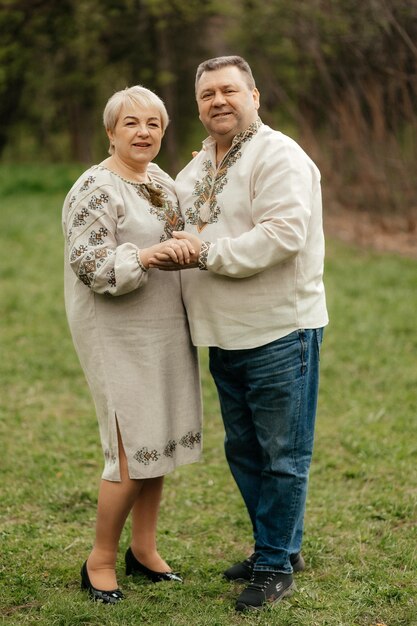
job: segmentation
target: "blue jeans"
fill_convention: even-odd
[[[299,552],[301,548],[309,471],[313,447],[319,376],[319,358],[323,329],[299,330],[266,345],[251,349],[231,350],[210,347],[210,370],[217,387],[225,430],[225,453],[233,476],[240,490],[252,522],[255,542],[255,550],[258,555],[255,570],[269,569],[277,572],[292,573],[290,555]]]

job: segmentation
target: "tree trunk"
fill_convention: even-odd
[[[71,158],[75,161],[90,164],[92,161],[92,130],[93,126],[91,121],[92,117],[91,110],[81,102],[76,100],[72,101],[68,101],[68,114]]]
[[[156,53],[158,76],[158,93],[164,102],[171,122],[166,131],[164,138],[164,150],[167,156],[167,169],[171,176],[175,176],[178,172],[180,167],[180,161],[178,148],[177,131],[177,101],[175,80],[176,80],[175,74],[172,68],[172,61],[174,58],[165,24],[169,24],[169,20],[164,20],[164,25],[160,22],[156,24],[156,33],[157,49]]]

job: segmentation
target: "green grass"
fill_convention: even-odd
[[[295,626],[411,626],[417,624],[416,585],[417,504],[416,361],[417,262],[393,256],[382,256],[328,241],[326,281],[331,320],[322,349],[322,375],[315,453],[312,466],[304,547],[307,570],[297,576],[298,593],[277,607],[246,616],[234,613],[234,599],[242,586],[229,584],[221,579],[222,569],[251,551],[251,534],[247,517],[225,462],[222,447],[223,434],[215,391],[207,371],[206,351],[201,351],[205,409],[204,462],[181,468],[167,478],[159,526],[159,548],[164,557],[186,577],[183,586],[134,583],[123,576],[122,554],[129,541],[129,527],[123,533],[118,564],[119,581],[128,599],[116,608],[92,604],[79,589],[79,569],[90,548],[93,535],[97,486],[103,465],[92,403],[71,343],[63,310],[61,208],[66,191],[81,168],[75,166],[0,167],[1,228],[0,365],[0,497],[0,618],[6,624],[57,626],[146,624],[176,626],[270,625]]]

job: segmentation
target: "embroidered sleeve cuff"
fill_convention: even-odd
[[[207,270],[207,260],[209,251],[211,246],[211,242],[203,241],[201,245],[201,247],[198,262],[198,266],[200,270]]]
[[[143,264],[140,258],[140,251],[139,248],[136,252],[136,256],[138,264],[140,268],[143,272],[147,272],[149,270]]]

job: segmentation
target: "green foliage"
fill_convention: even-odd
[[[133,84],[143,84],[159,93],[166,102],[178,133],[190,128],[191,117],[177,112],[193,109],[193,92],[194,64],[189,61],[189,55],[205,56],[203,38],[196,38],[193,34],[203,28],[204,19],[212,12],[210,1],[202,6],[196,2],[161,2],[153,0],[66,0],[58,3],[51,0],[24,1],[12,0],[0,14],[0,34],[5,34],[0,44],[0,58],[3,62],[0,74],[0,115],[3,125],[0,129],[0,155],[4,150],[7,158],[32,160],[37,156],[62,161],[73,159],[88,163],[102,157],[100,136],[104,133],[101,123],[101,113],[108,98],[117,90]],[[178,148],[171,126],[165,144],[171,145],[170,160],[174,161]],[[94,148],[100,145],[100,152]]]
[[[79,569],[92,544],[97,490],[102,461],[93,406],[69,336],[63,308],[61,209],[63,199],[82,166],[39,166],[0,168],[1,223],[0,376],[1,497],[0,516],[0,615],[9,626],[148,625],[190,626],[256,625],[279,626],[413,626],[416,622],[416,418],[415,357],[417,345],[414,323],[417,300],[417,268],[414,260],[377,255],[328,241],[326,280],[331,323],[326,330],[322,353],[322,373],[315,453],[312,467],[304,549],[308,569],[297,577],[298,592],[279,606],[244,616],[234,613],[234,599],[242,587],[222,581],[221,570],[251,551],[251,530],[241,499],[227,469],[222,447],[223,433],[215,390],[207,370],[207,351],[201,351],[205,409],[204,462],[179,469],[167,478],[159,527],[159,549],[166,559],[186,576],[184,585],[154,585],[124,577],[122,553],[129,541],[129,527],[123,534],[118,563],[118,579],[128,598],[119,607],[94,606],[79,589]]]
[[[49,194],[66,194],[76,179],[82,172],[82,165],[78,164],[66,165],[68,164],[58,164],[52,168],[41,164],[37,165],[26,165],[2,165],[0,169],[0,197],[5,198],[10,195],[17,196],[24,196],[43,192]]]
[[[23,42],[22,32],[24,29],[24,15],[21,10],[9,8],[11,9],[0,11],[0,129],[0,153],[5,147],[8,137],[8,126],[15,121],[17,114],[15,103],[19,101],[23,86],[22,78],[28,57],[28,54]]]
[[[156,91],[165,102],[172,122],[166,132],[160,158],[162,166],[175,176],[205,133],[197,118],[194,94],[195,69],[202,59],[223,54],[241,54],[249,60],[261,92],[261,116],[265,122],[298,138],[314,157],[327,180],[331,205],[381,213],[394,211],[408,216],[414,212],[417,183],[414,175],[417,145],[417,3],[406,0],[301,0],[292,3],[285,0],[233,0],[227,3],[216,0],[62,0],[7,0],[0,11],[0,154],[6,162],[43,160],[56,162],[77,161],[90,164],[106,156],[106,140],[101,118],[105,103],[113,92],[138,82]]]
[[[415,102],[417,94],[414,78],[417,61],[417,49],[414,43],[417,33],[417,8],[415,4],[398,0],[363,2],[356,0],[302,0],[296,3],[289,3],[284,0],[275,0],[267,3],[245,2],[239,25],[234,32],[234,37],[250,60],[263,90],[279,104],[287,108],[289,115],[313,117],[315,123],[328,123],[330,119],[337,128],[336,104],[351,92],[356,92],[359,102],[372,117],[372,102],[366,99],[369,83],[377,83],[384,91],[383,103],[385,107],[381,114],[392,124],[397,124],[410,114],[408,97]]]
[[[267,123],[281,127],[291,120],[307,151],[313,154],[327,180],[332,207],[341,206],[378,213],[414,215],[417,187],[414,172],[417,153],[417,45],[417,3],[404,0],[374,0],[367,2],[356,0],[301,0],[293,4],[282,0],[273,0],[267,3],[244,1],[240,19],[230,35],[251,63],[261,91],[261,115]]]

